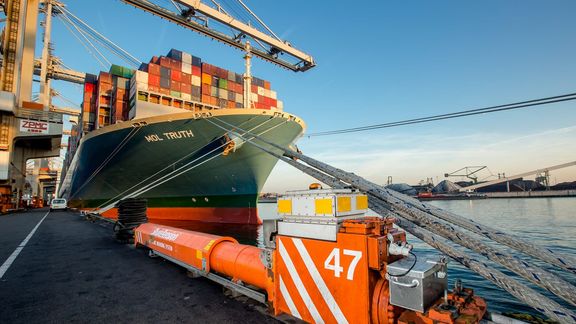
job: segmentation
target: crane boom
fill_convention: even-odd
[[[474,190],[479,188],[488,186],[505,182],[512,180],[518,179],[523,177],[547,171],[551,171],[568,167],[576,165],[576,161],[570,162],[553,166],[539,169],[514,175],[512,176],[506,177],[499,179],[478,184],[477,184],[459,189],[459,191],[465,191]]]
[[[242,39],[247,36],[252,38],[259,44],[265,47],[266,51],[255,48],[251,49],[252,54],[263,59],[294,71],[305,71],[315,66],[313,57],[291,46],[288,42],[282,41],[234,18],[223,11],[215,9],[205,4],[198,0],[175,0],[176,3],[186,9],[179,13],[146,0],[121,0],[124,2],[131,5],[189,29],[193,30],[234,47],[243,50],[245,49],[245,43]],[[190,18],[199,18],[198,14],[204,15],[205,17],[216,21],[232,30],[231,34],[208,27],[208,23],[201,23]],[[279,58],[279,54],[286,54],[291,60]]]

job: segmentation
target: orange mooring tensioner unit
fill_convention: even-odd
[[[479,323],[487,310],[483,299],[474,295],[471,289],[463,288],[459,281],[451,292],[447,287],[447,264],[445,260],[416,257],[406,239],[405,233],[393,226],[395,220],[364,216],[368,208],[367,196],[350,189],[317,189],[290,192],[278,199],[278,212],[282,218],[264,223],[265,249],[240,244],[234,239],[147,223],[139,226],[135,231],[135,244],[148,247],[152,253],[185,267],[195,275],[209,278],[237,292],[269,305],[276,315],[285,313],[311,323],[401,323],[408,324],[427,323]]]

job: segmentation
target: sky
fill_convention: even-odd
[[[477,1],[438,0],[386,1],[282,1],[244,0],[279,36],[315,58],[318,66],[306,72],[295,73],[257,59],[254,60],[253,74],[271,82],[286,110],[304,119],[307,124],[307,134],[323,131],[377,124],[571,93],[576,82],[576,34],[576,1],[495,0]],[[514,174],[576,160],[576,102],[567,102],[519,110],[348,134],[322,137],[302,137],[297,144],[305,154],[379,183],[385,183],[390,175],[394,182],[416,183],[431,177],[435,183],[444,179],[443,175],[466,166],[489,166],[480,175],[480,179],[491,179],[498,173]],[[116,0],[75,1],[67,0],[69,10],[139,59],[147,62],[153,55],[165,55],[172,47],[189,52],[209,63],[239,72],[243,72],[242,52],[167,22]],[[53,29],[54,52],[72,69],[93,73],[104,70],[56,18]],[[306,187],[313,180],[279,161],[263,191],[278,192]],[[81,87],[55,81],[53,86],[71,100],[81,103]],[[552,183],[576,180],[576,166],[551,172]],[[124,63],[112,55],[109,60],[117,64]]]

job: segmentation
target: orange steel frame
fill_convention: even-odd
[[[135,231],[135,245],[142,245],[189,266],[206,276],[216,274],[244,287],[265,292],[266,299],[276,315],[286,313],[308,322],[341,323],[400,323],[421,324],[444,323],[478,323],[486,312],[486,303],[469,289],[448,294],[448,298],[453,309],[457,310],[457,316],[442,307],[444,300],[440,299],[424,313],[404,309],[390,304],[389,297],[388,281],[385,277],[387,264],[395,261],[402,257],[388,255],[387,235],[391,234],[394,242],[405,241],[405,233],[393,228],[393,220],[367,217],[359,220],[346,220],[341,226],[335,242],[306,238],[280,236],[276,237],[276,249],[272,251],[271,260],[264,261],[267,250],[240,244],[235,239],[148,223],[139,226]]]

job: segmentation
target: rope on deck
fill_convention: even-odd
[[[399,219],[399,226],[505,290],[535,309],[560,322],[576,323],[576,315],[555,302],[482,262],[471,259],[464,252],[450,246],[439,235],[469,249],[477,251],[490,260],[500,264],[573,304],[576,304],[576,298],[569,293],[575,288],[563,279],[536,266],[520,260],[509,254],[486,245],[449,224],[455,224],[486,237],[494,236],[496,241],[530,255],[535,254],[541,260],[545,250],[532,244],[527,243],[506,234],[481,225],[454,214],[445,212],[438,208],[415,202],[413,198],[386,189],[351,173],[339,169],[268,141],[235,127],[253,137],[250,141],[239,135],[243,140],[284,161],[319,180],[335,188],[354,187],[368,193],[370,198],[370,207],[376,212],[383,215],[392,215]],[[569,258],[556,253],[554,257],[544,261],[557,265],[559,261],[571,271],[576,268],[568,262]],[[216,126],[228,131],[228,128],[210,121]],[[254,138],[266,144],[266,146],[254,143]],[[296,161],[296,159],[305,162],[308,166]]]

